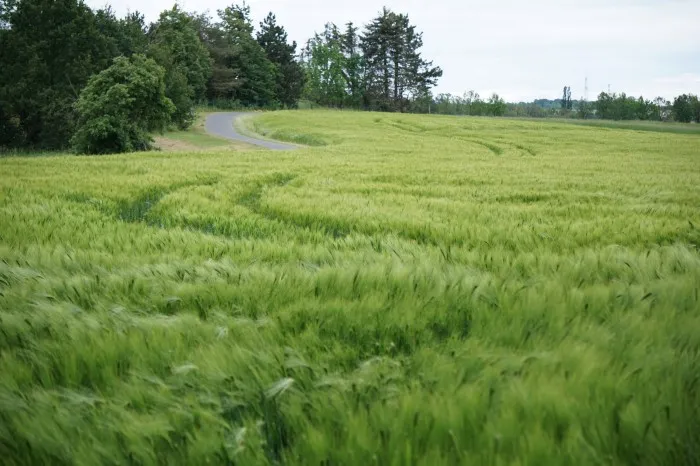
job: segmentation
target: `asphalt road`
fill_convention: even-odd
[[[227,112],[225,113],[213,113],[208,116],[205,122],[205,130],[209,133],[213,135],[258,146],[273,150],[292,150],[297,148],[297,146],[283,143],[253,138],[238,133],[234,126],[234,121],[250,113],[238,112]]]

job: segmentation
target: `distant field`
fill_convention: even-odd
[[[272,137],[315,145],[290,152],[210,150],[95,157],[0,158],[0,454],[3,464],[455,465],[696,465],[700,456],[700,141],[696,135],[604,129],[556,122],[317,111],[267,113],[247,121],[248,128]]]

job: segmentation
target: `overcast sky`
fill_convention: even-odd
[[[443,68],[444,75],[435,91],[457,94],[474,89],[484,97],[495,91],[510,101],[529,100],[536,98],[559,98],[564,85],[571,85],[573,98],[584,97],[585,77],[589,82],[589,100],[610,86],[610,90],[650,98],[661,96],[670,98],[682,93],[700,94],[700,0],[385,0],[383,4],[397,12],[406,13],[424,34],[423,56]],[[364,25],[380,11],[382,2],[370,0],[248,0],[256,25],[271,10],[293,39],[302,44],[328,21],[340,26],[349,21]],[[87,0],[93,9],[110,3],[118,14],[139,10],[150,21],[156,20],[160,11],[173,5],[173,0]],[[225,0],[182,0],[178,3],[187,11],[215,11],[233,3]]]

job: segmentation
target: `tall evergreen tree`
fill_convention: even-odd
[[[205,44],[212,60],[212,72],[206,86],[206,96],[210,103],[222,106],[227,102],[231,102],[236,98],[238,90],[242,86],[241,71],[233,67],[233,61],[238,51],[228,39],[226,33],[220,23],[214,22],[210,16],[205,13],[195,18],[200,39]]]
[[[360,46],[360,40],[358,34],[358,28],[350,21],[346,26],[345,32],[342,34],[340,43],[342,52],[344,57],[343,75],[346,83],[347,105],[358,109],[362,104],[363,90],[364,64]]]
[[[225,47],[222,53],[218,54],[217,58],[221,60],[218,65],[226,69],[231,70],[230,75],[232,85],[227,94],[244,105],[260,107],[276,105],[276,69],[272,62],[268,59],[264,50],[253,36],[253,28],[250,17],[250,9],[247,4],[230,6],[218,12],[220,19],[219,26],[222,32],[222,40],[221,45]]]
[[[364,96],[366,106],[375,110],[391,111],[391,101],[390,86],[392,73],[390,55],[392,37],[396,35],[394,14],[385,7],[380,16],[374,19],[366,26],[365,31],[361,39],[361,45],[366,65],[366,86]]]
[[[366,77],[365,100],[371,108],[382,110],[392,110],[405,111],[408,107],[408,101],[418,95],[422,95],[437,83],[437,79],[442,76],[442,70],[422,58],[419,49],[423,46],[422,33],[418,33],[406,15],[397,14],[384,7],[379,16],[367,25],[361,41],[366,67]]]
[[[561,108],[566,110],[570,110],[573,108],[573,104],[571,94],[571,89],[569,86],[565,86],[563,90],[563,94],[561,104]]]
[[[304,85],[305,77],[303,69],[296,59],[297,42],[288,43],[287,33],[283,27],[277,24],[275,15],[270,12],[264,21],[260,23],[260,29],[257,34],[257,41],[265,51],[267,58],[276,66],[276,95],[278,100],[287,107],[294,107],[298,101]]]

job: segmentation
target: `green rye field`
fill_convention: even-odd
[[[700,456],[700,135],[590,127],[551,122],[319,111],[260,114],[246,121],[247,130],[309,146],[288,152],[218,149],[92,157],[7,157],[0,160],[0,457],[4,465],[495,465],[698,465]]]

